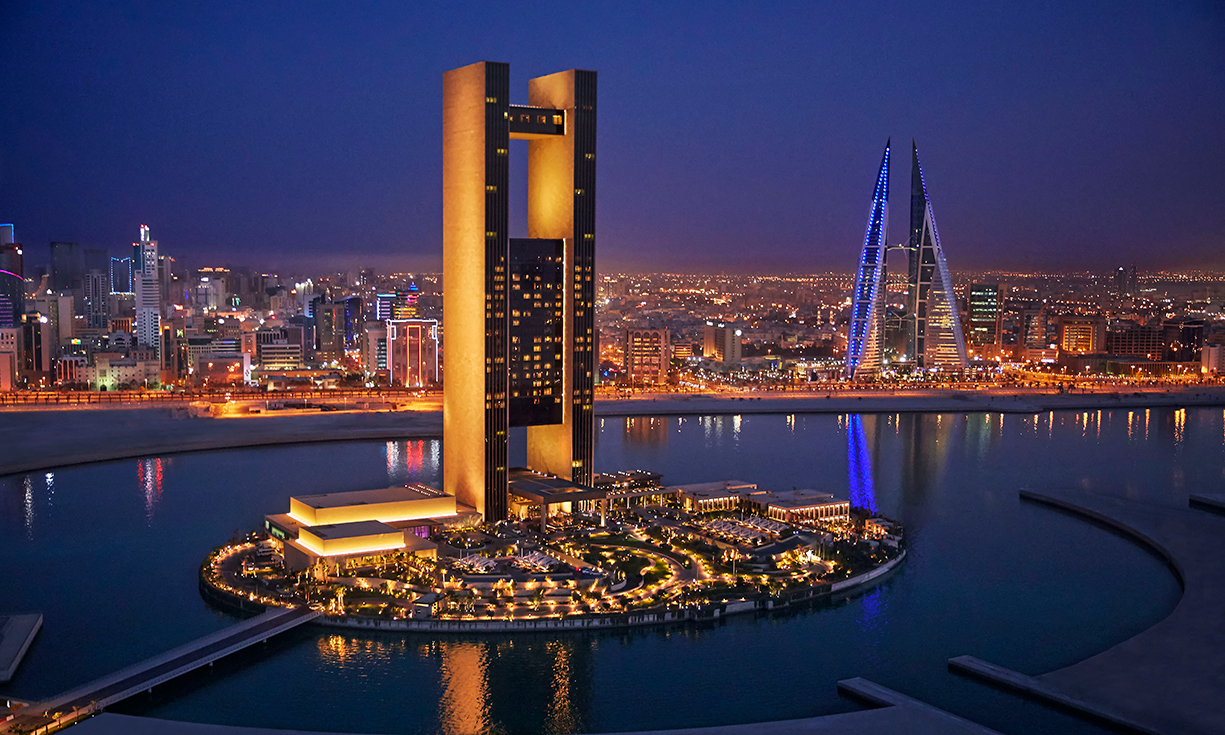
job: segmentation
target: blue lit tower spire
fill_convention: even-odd
[[[852,299],[845,373],[846,377],[854,379],[868,378],[879,374],[883,355],[886,272],[886,244],[890,142],[887,141],[876,183],[860,261],[856,276]]]
[[[919,368],[965,369],[969,366],[956,298],[948,268],[940,243],[917,151],[917,145],[912,141],[912,169],[910,239],[907,248],[909,259],[909,290],[907,302],[908,342],[907,349],[908,355]]]

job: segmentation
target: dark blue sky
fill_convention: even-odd
[[[626,3],[377,3],[64,3],[0,2],[0,221],[11,221],[37,261],[54,238],[120,249],[148,222],[164,251],[194,265],[225,262],[286,270],[324,265],[431,268],[441,263],[441,78],[448,69],[485,59],[511,63],[512,101],[526,102],[527,78],[577,66],[600,72],[598,255],[601,268],[779,271],[851,270],[862,238],[876,166],[886,137],[894,137],[891,240],[905,238],[911,136],[917,139],[946,254],[952,268],[1104,268],[1135,260],[1143,268],[1225,265],[1225,11],[1215,2],[884,3],[876,2],[633,5]],[[514,154],[522,174],[526,150]]]

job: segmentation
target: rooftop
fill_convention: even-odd
[[[509,490],[522,497],[539,502],[563,502],[607,498],[607,491],[597,489],[557,477],[520,468],[512,468],[509,473]]]
[[[445,494],[442,491],[422,483],[415,483],[408,486],[401,486],[364,490],[296,496],[292,499],[315,509],[410,501],[441,497]]]
[[[402,531],[382,522],[374,521],[361,521],[355,522],[316,526],[306,529],[312,534],[325,541],[352,538],[357,538],[382,534],[403,533]]]
[[[757,484],[736,480],[721,481],[677,486],[672,488],[694,498],[714,497],[719,498],[747,494],[757,491]]]

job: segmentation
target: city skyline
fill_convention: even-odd
[[[551,14],[551,28],[590,41],[584,66],[604,69],[606,93],[618,103],[602,144],[614,164],[602,168],[601,232],[612,250],[607,269],[665,270],[698,266],[729,272],[811,272],[836,267],[857,247],[863,213],[854,182],[884,136],[923,138],[929,172],[941,181],[941,225],[962,248],[961,269],[1033,267],[1061,271],[1138,262],[1142,270],[1225,267],[1220,260],[1221,186],[1212,174],[1225,156],[1210,128],[1225,100],[1211,80],[1220,77],[1220,14],[1208,6],[1169,9],[1132,3],[1111,9],[958,11],[946,5],[915,15],[823,6],[767,12],[727,9],[699,19],[681,11],[655,11],[645,21],[620,12]],[[187,264],[226,262],[259,252],[261,269],[380,267],[438,271],[441,265],[440,116],[421,101],[437,93],[437,74],[470,58],[515,58],[529,76],[571,62],[532,42],[537,14],[494,11],[502,34],[462,33],[463,15],[392,10],[333,14],[318,8],[283,23],[271,12],[10,9],[6,10],[3,89],[11,111],[0,119],[4,149],[2,221],[15,223],[32,265],[44,260],[51,240],[119,250],[138,223],[149,221]],[[511,235],[526,229],[525,182],[511,180]],[[137,37],[166,65],[145,65],[124,57],[122,45]],[[869,27],[885,39],[872,54],[850,42]],[[327,56],[315,50],[323,32],[362,43],[329,43]],[[903,40],[912,32],[930,39],[923,52]],[[90,124],[78,125],[74,109],[91,109]],[[653,104],[677,94],[687,84],[679,105]],[[889,243],[906,239],[896,222]]]

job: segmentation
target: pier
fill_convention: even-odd
[[[0,733],[43,733],[62,727],[101,711],[106,707],[138,693],[150,691],[154,687],[250,646],[315,619],[320,613],[308,607],[269,611],[88,683],[47,700],[30,705],[13,719],[0,726]]]

